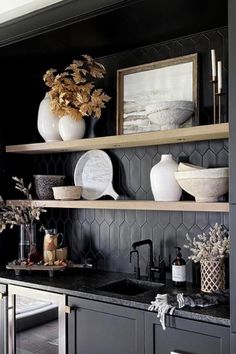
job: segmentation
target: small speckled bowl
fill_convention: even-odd
[[[63,175],[33,175],[34,179],[35,187],[36,194],[39,199],[46,200],[54,199],[52,187],[61,186],[65,185],[64,184],[65,176]]]
[[[62,186],[60,187],[53,187],[52,190],[53,188],[54,199],[63,200],[76,200],[80,199],[81,195],[82,188],[79,186]]]

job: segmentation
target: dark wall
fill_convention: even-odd
[[[210,81],[211,75],[211,69],[210,50],[215,47],[217,60],[222,60],[223,64],[223,90],[225,94],[223,97],[223,121],[228,120],[227,111],[227,82],[228,60],[227,28],[220,28],[185,37],[181,37],[176,39],[106,56],[98,59],[106,66],[107,74],[104,81],[98,82],[98,87],[103,86],[105,90],[112,98],[103,112],[102,116],[97,125],[97,135],[112,135],[116,133],[116,73],[117,69],[190,54],[195,53],[199,54],[200,99],[200,124],[208,124],[212,122],[212,89]],[[44,73],[51,67],[63,70],[73,59],[77,59],[81,53],[75,50],[73,54],[56,55],[45,58],[32,57],[30,56],[21,62],[21,70],[15,62],[9,61],[3,71],[4,91],[3,95],[5,107],[11,107],[11,115],[14,121],[14,128],[13,128],[11,119],[5,119],[3,123],[4,133],[4,143],[11,144],[43,141],[37,131],[37,116],[39,103],[43,98],[47,89],[42,79]],[[13,88],[14,81],[14,95],[10,94]],[[41,47],[42,51],[46,49]]]
[[[147,46],[101,58],[101,62],[107,67],[108,74],[105,78],[105,87],[107,91],[113,98],[109,105],[110,109],[105,112],[101,121],[102,125],[109,135],[115,134],[115,128],[114,124],[116,108],[116,70],[122,68],[148,63],[155,61],[196,53],[199,53],[199,84],[200,100],[199,104],[200,118],[200,124],[207,124],[212,123],[212,87],[210,82],[211,76],[211,65],[210,50],[215,47],[217,59],[223,61],[223,92],[226,94],[223,97],[223,121],[228,121],[227,108],[227,83],[228,61],[228,53],[227,28],[221,28],[175,39]]]
[[[76,262],[83,262],[85,257],[93,257],[99,268],[114,271],[133,272],[133,265],[129,265],[129,253],[132,242],[142,239],[151,238],[154,244],[155,260],[161,255],[168,264],[170,254],[172,260],[175,254],[174,246],[182,247],[186,240],[185,236],[188,231],[191,237],[208,230],[209,224],[213,226],[216,222],[224,224],[228,227],[228,214],[221,213],[191,212],[166,212],[144,211],[96,210],[48,210],[48,223],[50,227],[57,225],[59,230],[65,233],[70,247],[72,260]],[[113,162],[114,170],[114,187],[122,199],[153,200],[150,185],[149,175],[151,167],[159,161],[161,154],[171,153],[177,161],[182,158],[188,158],[191,163],[207,167],[220,167],[228,165],[228,143],[226,139],[217,141],[178,144],[138,148],[120,149],[107,151]],[[65,173],[72,181],[75,165],[82,153],[48,155],[38,156],[35,166],[36,173]],[[141,271],[145,274],[148,256],[148,249],[144,247],[141,251]],[[188,279],[192,278],[192,263],[188,262]],[[188,251],[183,248],[183,256],[187,260]]]
[[[192,236],[204,231],[216,222],[222,223],[228,226],[228,214],[217,213],[167,212],[104,210],[48,210],[46,224],[52,227],[56,225],[59,231],[64,232],[68,241],[72,260],[76,262],[83,262],[85,257],[93,257],[99,269],[129,272],[133,270],[133,265],[129,265],[129,253],[132,242],[146,238],[151,238],[154,243],[155,258],[157,262],[159,254],[168,262],[169,254],[173,260],[175,252],[173,246],[183,246],[187,231]],[[200,124],[207,124],[212,122],[212,108],[211,85],[209,81],[211,71],[210,60],[210,49],[215,47],[218,60],[222,60],[224,68],[223,76],[224,98],[224,120],[227,121],[227,28],[213,30],[112,55],[99,59],[107,68],[108,73],[105,79],[104,88],[113,98],[102,118],[98,123],[98,135],[111,135],[115,133],[116,89],[116,69],[193,53],[199,53],[200,65]],[[115,188],[122,198],[153,200],[150,186],[149,175],[151,167],[159,161],[161,154],[171,153],[178,162],[178,158],[187,158],[192,163],[207,167],[228,166],[228,141],[218,141],[167,145],[156,147],[120,149],[108,151],[114,165],[114,184]],[[68,176],[69,182],[73,182],[73,173],[75,165],[82,153],[58,154],[37,156],[29,163],[29,157],[20,158],[15,156],[8,158],[8,175],[19,174],[19,164],[25,167],[22,173],[27,175],[35,173],[56,174],[64,173]],[[32,140],[40,141],[36,126],[36,101],[34,96],[34,104],[31,105],[32,113],[30,123],[30,131],[27,126],[20,124],[14,134],[6,136],[7,140],[21,142],[29,136],[31,131]],[[147,258],[147,249],[143,248],[141,255],[141,272],[145,273]],[[29,79],[36,87],[42,78],[36,76]],[[191,262],[188,262],[188,278],[191,279]],[[183,248],[183,256],[187,260],[187,252]],[[32,98],[35,92],[30,92]],[[75,54],[71,60],[76,58]]]

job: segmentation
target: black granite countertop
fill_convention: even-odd
[[[168,281],[160,288],[153,287],[142,293],[137,295],[131,295],[117,294],[100,290],[99,288],[107,284],[127,278],[132,278],[132,275],[122,273],[108,272],[86,269],[69,269],[62,272],[55,273],[54,277],[50,278],[47,274],[40,272],[35,272],[30,274],[27,272],[18,276],[15,275],[14,271],[8,270],[0,270],[0,282],[3,283],[29,287],[31,288],[49,291],[67,295],[105,302],[144,310],[148,310],[151,301],[153,301],[158,293],[171,293],[182,292],[190,295],[200,291],[195,287],[193,287],[191,283],[187,283],[186,288],[182,289],[173,287]],[[230,326],[229,313],[229,305],[219,305],[206,308],[194,308],[186,307],[182,309],[175,310],[175,316],[201,321],[219,324],[227,326]]]

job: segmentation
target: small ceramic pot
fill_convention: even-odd
[[[65,115],[59,119],[59,132],[61,137],[63,141],[71,140],[80,139],[84,137],[86,126],[85,122],[83,118],[76,120],[71,117],[67,115]]]
[[[63,186],[64,184],[65,176],[61,175],[34,175],[34,179],[35,187],[36,194],[39,199],[47,200],[54,199],[52,187],[59,186]]]

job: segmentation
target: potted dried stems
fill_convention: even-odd
[[[190,237],[187,233],[186,237],[189,244],[183,246],[189,249],[192,254],[188,257],[195,262],[200,262],[201,268],[201,290],[205,292],[213,292],[225,288],[225,273],[224,260],[229,254],[230,238],[227,229],[222,225],[218,225],[217,223],[212,227],[210,228],[208,234],[203,233],[198,235],[192,239]]]

